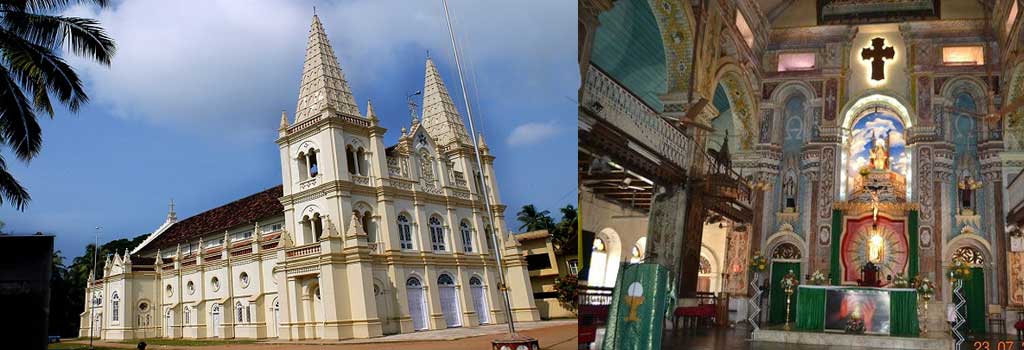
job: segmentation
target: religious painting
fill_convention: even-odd
[[[871,215],[858,219],[847,219],[846,228],[841,243],[840,249],[843,272],[842,279],[843,283],[857,284],[858,280],[862,279],[861,272],[865,265],[870,262],[877,266],[882,286],[888,285],[889,280],[885,277],[908,273],[909,246],[905,222],[901,220],[893,220],[880,215],[875,223]]]
[[[906,142],[904,136],[904,126],[901,120],[897,117],[885,112],[871,112],[855,122],[851,132],[847,157],[847,191],[851,193],[860,190],[862,181],[872,172],[879,172],[884,176],[891,172],[899,176],[894,179],[897,185],[902,182],[906,185],[905,180],[909,174],[910,168],[910,153],[906,151]],[[905,198],[905,186],[902,190]]]
[[[749,237],[746,232],[731,231],[729,234],[727,242],[727,257],[729,273],[728,283],[726,289],[727,292],[734,295],[741,295],[747,293],[747,257],[750,255],[749,250]]]
[[[1009,267],[1008,272],[1009,276],[1009,300],[1010,304],[1021,306],[1024,306],[1024,253],[1010,252],[1008,256]]]
[[[825,120],[830,121],[835,120],[836,114],[836,107],[838,88],[838,84],[836,79],[829,79],[826,84],[825,91],[825,96],[824,101],[825,105],[824,110],[825,110],[824,115]]]
[[[860,289],[826,289],[825,331],[832,331],[845,332],[849,321],[856,319],[863,320],[864,334],[890,334],[890,301],[889,292],[882,290]]]

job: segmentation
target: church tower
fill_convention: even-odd
[[[354,214],[353,193],[357,187],[371,186],[373,178],[382,174],[383,138],[384,130],[368,108],[368,117],[362,117],[319,18],[314,14],[309,36],[294,122],[290,124],[286,115],[282,115],[279,139],[282,173],[283,195],[280,199],[284,209],[285,225],[283,244],[290,253],[278,251],[278,264],[307,267],[298,272],[290,270],[274,276],[281,288],[281,309],[295,311],[281,316],[282,324],[324,322],[329,325],[321,328],[299,325],[281,326],[281,339],[302,339],[314,337],[332,339],[375,337],[382,334],[374,302],[373,285],[365,282],[373,279],[367,248],[367,234],[360,224],[361,219]],[[310,264],[309,256],[334,256],[329,263]],[[312,312],[315,304],[322,305],[323,313]]]
[[[472,144],[462,120],[444,83],[437,68],[432,59],[428,58],[426,64],[423,104],[423,124],[431,136],[442,146],[448,146],[454,142],[467,145]]]

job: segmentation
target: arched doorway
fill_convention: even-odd
[[[770,283],[769,298],[769,323],[781,323],[785,321],[786,309],[786,295],[781,285],[781,282],[785,275],[792,272],[796,278],[802,280],[801,275],[801,261],[802,255],[801,251],[797,245],[790,242],[784,242],[775,246],[771,251]],[[796,299],[797,295],[795,292],[791,297],[791,302],[789,306],[790,315],[796,315]]]
[[[593,244],[590,263],[588,271],[588,279],[587,283],[589,286],[604,287],[614,287],[616,280],[621,258],[621,244],[618,233],[609,228],[607,228],[596,234]]]
[[[268,333],[268,336],[273,337],[279,337],[280,317],[280,308],[279,301],[276,297],[272,303],[272,307],[271,311],[273,320],[272,318],[271,328]]]
[[[843,144],[848,146],[840,153],[840,199],[847,200],[859,195],[865,195],[859,183],[863,177],[860,173],[864,167],[868,165],[871,152],[876,143],[884,144],[889,157],[886,167],[900,176],[903,183],[896,186],[904,191],[896,194],[903,197],[899,200],[911,200],[913,194],[912,169],[914,164],[910,152],[906,148],[905,132],[914,123],[908,110],[903,102],[891,96],[875,93],[854,100],[845,107],[842,128],[849,131],[841,133]],[[880,198],[885,201],[891,198]]]
[[[965,302],[958,311],[966,317],[966,332],[973,334],[986,334],[986,310],[987,306],[986,299],[985,279],[984,266],[986,262],[985,257],[980,250],[974,247],[965,245],[954,250],[950,258],[951,262],[963,261],[969,265],[971,271],[970,278],[964,281],[961,294],[963,295]],[[950,299],[954,304],[958,303],[955,296]]]
[[[461,314],[458,297],[453,279],[450,275],[445,273],[440,275],[438,279],[438,286],[441,305],[441,310],[444,316],[447,327],[461,327]]]
[[[213,337],[220,337],[220,331],[222,320],[222,315],[221,308],[220,304],[214,304],[211,309],[211,321],[212,331]]]
[[[423,330],[427,329],[427,308],[425,302],[425,291],[420,280],[416,277],[409,277],[406,282],[406,288],[410,317],[412,321],[414,330]]]
[[[169,338],[173,338],[173,309],[168,308],[165,315],[164,329],[164,333],[165,337]]]
[[[476,276],[470,277],[471,294],[473,298],[474,309],[476,310],[481,325],[490,323],[488,304],[486,298],[486,294],[481,279]]]

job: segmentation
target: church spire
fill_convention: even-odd
[[[174,205],[173,199],[170,199],[169,205],[169,209],[167,217],[167,222],[176,222],[177,220],[176,213],[174,208],[175,204]]]
[[[372,103],[373,102],[369,100],[368,99],[367,104],[366,118],[372,120],[376,120],[377,118],[373,109]]]
[[[452,99],[444,84],[436,66],[428,56],[426,63],[426,68],[423,103],[422,123],[426,128],[428,133],[443,146],[456,141],[466,144],[471,144],[469,137],[460,115],[454,104]]]
[[[318,16],[314,14],[309,35],[295,118],[295,122],[299,122],[328,110],[353,116],[360,116],[359,111],[337,59]]]

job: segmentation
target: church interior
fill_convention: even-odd
[[[836,345],[872,348],[965,348],[973,342],[1024,341],[1024,101],[1024,0],[578,0],[579,61],[578,150],[583,266],[580,272],[580,349],[665,349],[697,344],[719,348],[762,348],[778,342],[808,349]]]

